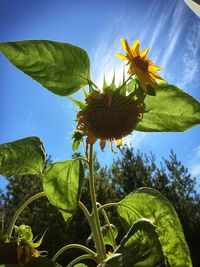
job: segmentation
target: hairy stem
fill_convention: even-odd
[[[96,258],[96,253],[88,248],[82,245],[78,244],[70,244],[68,245],[67,245],[63,247],[53,256],[52,261],[54,261],[55,262],[60,255],[65,251],[69,249],[79,249],[84,251],[88,253],[87,255],[89,255],[94,258]]]
[[[93,256],[92,256],[88,254],[83,254],[85,255],[82,255],[76,258],[70,262],[67,266],[67,267],[71,267],[75,265],[73,264],[77,264],[76,263],[86,259],[91,259],[95,261],[96,263],[96,261]]]
[[[93,146],[91,143],[90,147],[89,166],[89,174],[90,190],[92,205],[93,210],[92,213],[91,222],[91,226],[93,234],[93,236],[97,251],[97,255],[99,262],[100,262],[106,258],[106,253],[102,235],[100,221],[97,207],[96,198],[95,188],[93,170]]]
[[[80,200],[78,204],[79,206],[79,207],[83,212],[90,226],[91,224],[91,215],[85,205],[84,205]]]
[[[98,208],[98,212],[99,212],[103,209],[104,209],[117,206],[120,204],[117,202],[113,202],[115,203],[108,203],[103,205]]]
[[[111,224],[106,212],[105,211],[102,207],[101,211],[104,217],[105,221],[109,228],[110,232],[110,236],[112,240],[114,251],[117,247],[117,246],[113,232]],[[99,207],[101,207],[100,203],[98,203]]]
[[[46,196],[44,192],[39,192],[41,193],[38,193],[27,200],[21,205],[15,213],[9,225],[6,235],[10,238],[12,234],[13,228],[18,218],[21,213],[29,204],[38,199],[42,197],[45,197]]]

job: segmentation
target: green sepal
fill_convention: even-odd
[[[156,96],[156,92],[154,88],[148,84],[147,85],[147,95],[154,96]]]
[[[42,176],[45,160],[45,153],[43,145],[41,141],[38,137],[26,137],[28,138],[21,139],[13,142],[2,144],[0,146],[0,174],[6,177],[9,177],[13,175],[18,176],[24,175],[28,175],[32,174]]]
[[[81,88],[88,85],[90,77],[90,61],[87,52],[80,48],[71,44],[58,42],[47,40],[27,40],[23,41],[0,43],[0,51],[7,57],[9,61],[19,69],[41,84],[46,88],[55,94],[62,96],[67,96],[77,92]]]
[[[30,245],[34,248],[36,248],[40,246],[46,233],[46,230],[42,235],[37,242],[33,242],[32,241]],[[37,239],[37,235],[33,240],[34,241]]]
[[[83,87],[82,90],[82,91],[85,98],[87,98],[89,95]]]
[[[108,87],[110,90],[115,91],[117,88],[115,84],[115,69],[114,71],[113,78],[111,83]]]
[[[108,86],[108,85],[106,81],[105,74],[104,72],[104,74],[103,87],[103,92]]]
[[[79,147],[80,143],[80,140],[73,140],[72,145],[72,149],[73,153],[77,151]]]
[[[68,100],[69,99],[78,107],[83,110],[87,107],[87,104],[84,102],[78,101],[68,96]]]

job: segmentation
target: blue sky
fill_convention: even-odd
[[[136,39],[140,40],[142,49],[150,47],[149,56],[155,64],[164,68],[160,74],[170,83],[178,86],[200,101],[200,20],[186,5],[183,0],[121,0],[92,0],[76,0],[72,1],[66,0],[8,0],[1,1],[0,20],[0,42],[33,39],[46,39],[70,43],[81,47],[87,51],[91,60],[91,76],[100,87],[104,71],[108,80],[112,78],[114,67],[119,81],[121,77],[123,62],[116,58],[114,54],[122,52],[120,37],[126,38],[131,43]],[[54,95],[10,64],[1,53],[0,58],[0,118],[1,124],[0,143],[9,142],[29,136],[37,136],[41,138],[48,154],[52,155],[53,160],[57,161],[70,158],[72,153],[70,136],[75,127],[74,119],[76,115],[73,104],[67,98]],[[179,158],[200,183],[200,126],[197,126],[183,133],[147,133],[135,132],[126,138],[125,142],[146,153],[151,151],[155,154],[157,162],[161,162],[162,156],[168,157],[172,148]],[[97,145],[95,145],[99,160],[104,164],[110,164],[115,156],[107,149],[102,153]],[[5,188],[6,179],[0,178],[0,188]],[[76,97],[82,97],[78,93]]]

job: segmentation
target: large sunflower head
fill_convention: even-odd
[[[93,89],[91,94],[86,98],[86,107],[77,113],[77,118],[78,124],[77,129],[83,133],[86,137],[87,135],[86,144],[94,144],[97,139],[100,139],[100,144],[102,151],[106,145],[106,141],[109,141],[112,150],[113,139],[117,142],[118,147],[122,145],[122,138],[130,134],[134,129],[138,123],[142,118],[144,111],[144,103],[142,99],[137,99],[133,92],[127,96],[124,92],[121,95],[119,88],[115,90],[111,89],[109,86],[102,92]]]
[[[136,40],[133,44],[131,48],[128,43],[125,39],[121,38],[121,41],[124,51],[125,49],[126,55],[118,54],[116,56],[121,59],[124,60],[128,60],[129,67],[128,72],[129,74],[136,75],[144,92],[148,92],[147,91],[148,86],[158,90],[158,86],[157,81],[164,82],[166,81],[156,72],[158,71],[162,69],[162,68],[157,66],[153,64],[151,60],[147,58],[147,53],[148,55],[149,48],[148,48],[141,52],[140,49],[140,44],[138,40]]]

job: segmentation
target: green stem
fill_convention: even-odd
[[[110,235],[112,240],[114,251],[117,247],[117,246],[113,232],[110,222],[109,218],[108,218],[107,214],[104,209],[101,209],[101,211],[104,217],[105,221],[108,226],[110,231]],[[101,207],[100,203],[97,204]]]
[[[93,209],[92,213],[91,222],[91,226],[93,234],[93,236],[97,251],[97,256],[100,263],[102,261],[107,257],[103,240],[103,235],[102,235],[100,222],[98,212],[96,200],[95,186],[94,182],[93,167],[93,146],[91,143],[90,147],[89,164],[89,181],[92,206]]]
[[[78,157],[73,160],[81,160],[88,164],[89,166],[89,163],[87,159],[83,157]]]
[[[87,256],[89,253],[91,257],[96,258],[96,253],[88,248],[82,245],[78,244],[71,244],[67,245],[63,247],[53,256],[52,261],[54,261],[55,262],[60,255],[65,251],[69,249],[75,248],[76,249],[80,249],[88,253]]]
[[[84,205],[80,200],[78,204],[79,206],[79,207],[83,212],[90,226],[91,224],[91,215],[85,205]]]
[[[118,87],[118,91],[119,90],[125,85],[126,85],[127,82],[131,79],[133,75],[130,75],[123,83],[122,85]]]
[[[103,209],[109,208],[112,207],[120,205],[119,204],[119,202],[115,202],[117,203],[108,203],[103,205],[98,208],[98,212],[99,212]]]
[[[85,255],[82,255],[76,258],[70,262],[67,266],[67,267],[71,267],[75,265],[73,264],[77,264],[75,263],[82,261],[80,260],[90,259],[94,260],[96,263],[96,259],[95,261],[94,257],[92,257],[92,256],[88,254],[83,254]]]
[[[10,238],[12,234],[13,228],[16,222],[16,221],[21,213],[29,204],[35,200],[46,196],[44,192],[41,192],[33,196],[24,202],[15,213],[9,225],[6,235]]]
[[[94,86],[95,88],[99,90],[98,86],[91,80],[88,80],[89,84]]]

